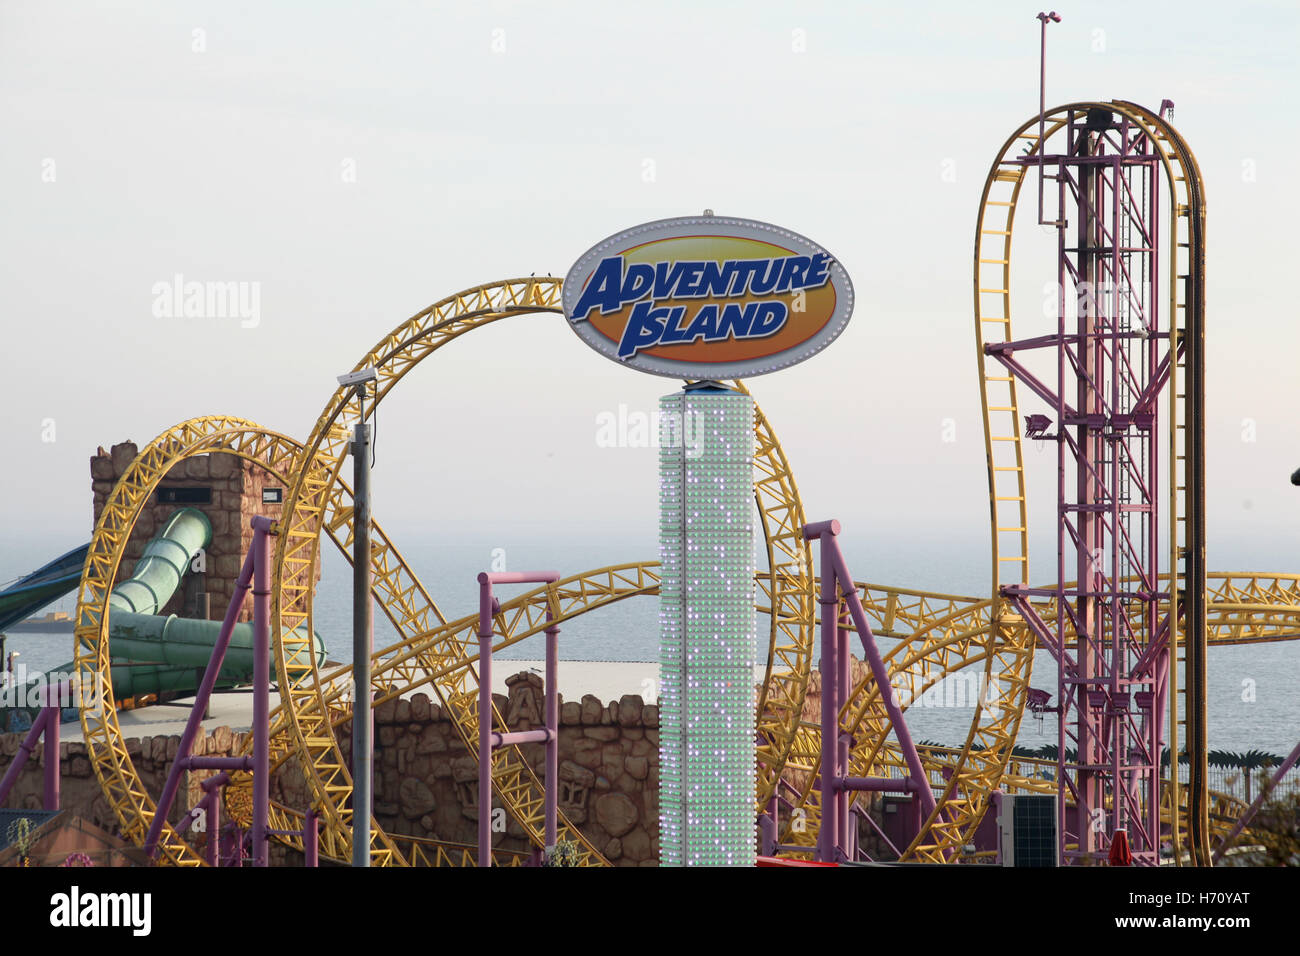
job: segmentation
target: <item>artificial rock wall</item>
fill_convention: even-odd
[[[561,705],[559,807],[595,847],[619,866],[655,866],[658,859],[658,711],[634,695],[607,704],[590,695]],[[376,707],[375,816],[387,831],[472,845],[477,843],[478,793],[477,760],[463,745],[454,726],[438,704],[423,694],[388,702]],[[82,743],[63,742],[60,746],[63,807],[115,834],[120,834],[119,823],[101,791]],[[127,739],[127,750],[148,792],[157,799],[179,746],[179,736]],[[509,695],[495,698],[514,731],[543,725],[543,683],[537,675],[523,672],[508,679]],[[4,806],[35,808],[42,806],[42,749],[37,746]],[[295,809],[307,807],[308,791],[295,762],[290,761],[272,779],[272,799]],[[198,738],[195,753],[226,756],[242,753],[247,735],[220,727]],[[200,782],[209,773],[190,773],[169,818],[175,823],[201,798]],[[505,829],[494,836],[494,847],[525,852],[530,848],[517,824],[507,816]],[[24,735],[0,735],[0,775],[9,767]],[[531,744],[521,749],[540,779],[544,772],[544,746]],[[301,864],[301,856],[272,843],[272,865]],[[344,756],[350,759],[350,726],[338,732]]]
[[[191,458],[176,465],[159,483],[159,488],[210,489],[211,503],[178,504],[161,502],[156,491],[143,509],[130,537],[116,581],[129,577],[144,548],[168,516],[180,507],[192,507],[204,513],[212,524],[213,540],[208,550],[202,587],[210,596],[209,619],[223,619],[253,533],[250,522],[254,515],[264,515],[275,520],[281,516],[282,504],[262,503],[263,489],[281,487],[279,482],[262,469],[230,453],[215,453]],[[96,524],[115,485],[139,452],[134,442],[117,443],[106,453],[101,446],[90,460],[93,497],[93,519]],[[160,613],[186,616],[183,587],[170,600]],[[238,620],[252,620],[252,601],[246,601]]]
[[[77,815],[117,836],[121,835],[120,823],[104,795],[91,765],[85,743],[64,740],[60,745],[61,809],[73,810]],[[171,765],[179,750],[180,736],[174,735],[126,739],[126,749],[146,789],[156,800],[161,793]],[[39,809],[43,806],[44,748],[38,744],[4,804],[6,808]],[[211,734],[199,730],[192,753],[213,756],[232,756],[242,752],[248,735],[233,732],[227,727],[217,727]],[[202,797],[201,782],[213,773],[188,771],[168,818],[175,825]],[[305,785],[296,767],[286,767],[273,783],[272,798],[293,805],[305,805]],[[0,734],[0,775],[7,769],[17,754],[24,734]],[[272,843],[271,859],[274,866],[301,861],[301,855]],[[195,845],[201,846],[205,836],[191,835]]]
[[[560,705],[559,809],[610,862],[622,866],[654,866],[658,860],[658,708],[631,694],[606,704],[591,695]],[[478,764],[439,705],[419,692],[408,699],[385,702],[375,709],[376,820],[391,833],[430,837],[463,844],[477,844],[478,796]],[[537,674],[521,673],[507,679],[508,695],[494,697],[511,730],[526,730],[544,726],[543,681]],[[507,815],[504,830],[493,835],[495,848],[524,851],[530,847],[518,825]],[[520,749],[540,780],[544,772],[544,745],[534,744]],[[350,757],[350,732],[340,734],[343,753]]]

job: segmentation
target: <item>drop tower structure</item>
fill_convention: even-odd
[[[1136,865],[1158,865],[1163,844],[1196,863],[1208,863],[1205,713],[1204,311],[1205,205],[1199,169],[1185,142],[1168,121],[1169,100],[1156,113],[1125,100],[1044,108],[1007,140],[985,184],[976,236],[974,286],[991,496],[995,625],[1009,638],[1027,626],[1059,664],[1054,706],[1040,693],[1033,707],[1058,714],[1057,828],[1060,863],[1095,862],[1127,842]],[[1026,179],[1038,179],[1038,224],[1055,232],[1056,275],[1046,334],[1014,335],[1011,323],[1010,266],[1015,215]],[[1056,583],[1034,587],[1029,578],[1026,490],[1022,436],[1057,445]],[[1180,756],[1191,765],[1185,788],[1177,779]],[[1022,422],[1018,399],[1025,389],[1033,396]]]

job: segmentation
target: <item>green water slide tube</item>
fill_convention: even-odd
[[[109,597],[109,640],[113,694],[117,700],[148,694],[164,693],[185,696],[196,691],[220,632],[222,622],[181,618],[157,613],[178,590],[194,556],[211,543],[212,529],[207,517],[195,508],[182,508],[170,515],[146,546],[130,577],[116,586]],[[217,688],[228,689],[252,682],[254,663],[252,623],[235,625],[217,682]],[[318,667],[326,662],[325,646],[319,635],[314,633],[311,648]],[[290,663],[290,671],[310,669],[310,660]],[[73,673],[76,667],[70,662],[52,670],[58,673]],[[0,730],[15,722],[0,715]],[[32,699],[25,692],[19,699]]]
[[[114,697],[120,699],[147,694],[167,693],[190,694],[197,690],[223,622],[114,611],[110,619],[111,672]],[[251,683],[254,669],[253,624],[246,622],[234,626],[216,686],[221,690]],[[315,634],[312,645],[318,667],[326,661],[324,642]],[[290,671],[311,669],[311,661],[290,662]]]
[[[118,584],[110,595],[109,640],[114,697],[119,700],[139,695],[163,693],[186,695],[196,691],[220,632],[222,622],[163,616],[157,613],[176,592],[194,555],[211,543],[212,529],[206,516],[194,508],[181,508],[172,514],[149,543],[129,579]],[[254,669],[253,628],[251,622],[235,625],[216,687],[226,689],[251,683]],[[315,634],[311,645],[319,667],[326,661],[324,642]],[[311,661],[297,662],[303,671],[311,668]]]
[[[196,691],[223,622],[162,616],[157,613],[177,590],[194,555],[211,543],[212,528],[205,514],[193,508],[182,508],[173,513],[146,547],[130,578],[116,586],[110,596],[109,634],[114,696],[119,699],[146,694],[189,693]],[[252,682],[254,661],[252,624],[246,623],[234,627],[216,687],[226,689]],[[325,662],[324,644],[318,637],[312,642],[318,665]],[[310,669],[310,662],[303,661],[302,669]]]
[[[181,508],[171,514],[147,545],[130,578],[118,584],[110,594],[109,605],[112,612],[122,611],[147,615],[157,614],[178,589],[186,571],[197,553],[210,545],[212,537],[211,523],[202,512],[192,508]],[[110,613],[110,625],[116,614]]]

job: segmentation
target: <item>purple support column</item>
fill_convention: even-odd
[[[841,529],[837,520],[806,524],[803,534],[807,540],[819,539],[822,581],[820,594],[822,651],[821,772],[822,817],[818,848],[821,861],[836,862],[836,854],[846,843],[846,822],[840,819],[841,813],[847,817],[847,799],[841,804],[842,790],[859,788],[864,781],[846,779],[847,754],[844,758],[844,771],[833,765],[840,763],[839,717],[840,693],[847,695],[849,680],[839,662],[837,588],[843,591],[848,611],[858,631],[865,658],[871,670],[908,769],[908,780],[891,783],[917,794],[915,805],[922,820],[934,812],[935,800],[917,751],[890,684],[888,670],[879,652],[859,597],[836,538]]]
[[[768,806],[767,811],[760,825],[760,832],[765,832],[770,835],[770,846],[765,842],[766,848],[763,855],[774,855],[776,851],[776,845],[779,838],[780,826],[779,821],[781,802],[779,795],[780,788],[779,783],[773,790]]]
[[[303,839],[305,866],[314,868],[319,866],[319,843],[317,814],[313,806],[307,810],[304,820]]]
[[[20,745],[18,751],[0,783],[0,806],[4,803],[11,789],[36,746],[49,721],[49,707],[42,709]],[[47,795],[49,783],[47,775],[46,781]],[[46,773],[48,774],[48,761]]]
[[[269,710],[270,664],[270,534],[273,528],[271,519],[256,515],[252,520],[254,534],[250,549],[254,564],[253,602],[254,606],[254,740],[252,866],[265,867],[269,865],[269,856],[267,832],[269,809]]]
[[[544,738],[536,732],[494,734],[492,727],[491,659],[492,619],[500,606],[493,595],[493,585],[499,583],[549,583],[559,580],[559,573],[552,571],[539,572],[483,572],[478,575],[480,591],[478,636],[479,640],[479,817],[478,826],[479,846],[478,867],[491,867],[492,752],[494,747],[525,742],[547,742],[547,765],[544,797],[546,839],[551,846],[558,833],[558,645],[555,639],[558,634],[558,627],[547,627],[546,732]]]
[[[200,783],[204,795],[197,806],[203,810],[207,836],[205,848],[205,860],[209,866],[220,866],[219,846],[221,824],[220,795],[221,789],[230,779],[230,774],[224,771]]]
[[[558,726],[559,716],[558,683],[558,626],[552,625],[546,629],[546,658],[545,717],[548,734],[545,753],[544,795],[545,803],[545,842],[547,847],[552,847],[557,843],[558,827]]]
[[[44,737],[44,779],[43,808],[48,811],[60,810],[61,798],[60,785],[61,781],[60,768],[60,722],[61,712],[56,700],[55,705],[44,708],[43,714],[46,718]]]
[[[759,817],[760,855],[765,856],[771,856],[775,855],[777,832],[770,810]]]
[[[821,586],[819,599],[821,622],[821,735],[820,790],[822,817],[820,824],[818,859],[824,862],[837,862],[839,828],[837,798],[838,717],[836,652],[838,599],[834,564],[828,558],[824,545],[821,554]],[[839,523],[834,521],[818,526],[823,533],[838,534]]]
[[[836,646],[837,683],[836,702],[837,726],[837,762],[835,770],[835,778],[842,778],[848,774],[851,742],[848,735],[839,731],[839,713],[847,702],[852,691],[852,678],[847,609],[841,602],[837,623]],[[838,846],[852,860],[850,842],[850,806],[853,795],[845,788],[837,787],[837,801],[836,812],[839,825]]]
[[[217,794],[213,793],[206,799],[206,807],[207,843],[205,849],[205,855],[208,865],[215,867],[220,866],[220,857],[219,850],[221,826],[221,817],[220,800]]]
[[[492,753],[490,735],[492,730],[491,665],[491,608],[490,585],[484,585],[488,609],[485,615],[481,608],[479,635],[479,806],[478,833],[479,851],[478,866],[491,867],[491,811],[492,797],[491,774],[491,759]],[[486,635],[484,624],[486,619]]]
[[[245,558],[217,640],[213,647],[210,658],[179,745],[178,757],[171,767],[146,838],[144,848],[147,855],[154,858],[157,854],[158,841],[180,784],[181,759],[189,756],[200,723],[205,712],[222,665],[239,612],[253,576],[254,557],[257,550],[257,539],[265,534],[255,526],[253,546]]]

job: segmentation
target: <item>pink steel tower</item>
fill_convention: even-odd
[[[1057,442],[1057,579],[1054,587],[1003,586],[1002,593],[1058,661],[1058,829],[1061,863],[1104,857],[1118,830],[1126,831],[1136,865],[1158,865],[1161,845],[1161,760],[1170,678],[1178,675],[1170,653],[1170,621],[1184,620],[1187,632],[1187,745],[1192,754],[1204,754],[1204,545],[1200,262],[1175,279],[1187,283],[1188,315],[1167,316],[1160,307],[1161,268],[1162,148],[1176,135],[1166,122],[1127,104],[1083,103],[1052,111],[1050,127],[1019,163],[1039,173],[1056,199],[1055,227],[1057,240],[1056,331],[1028,339],[986,344],[984,350],[1048,405],[1052,415],[1027,415],[1025,435]],[[1161,581],[1159,398],[1170,380],[1172,363],[1187,376],[1179,384],[1185,419],[1172,446],[1179,498],[1174,499],[1176,584]],[[1193,759],[1190,815],[1193,858],[1201,841],[1197,803],[1205,798]],[[1034,374],[1023,361],[1038,349],[1055,353],[1055,381]],[[1054,621],[1032,600],[1052,597]]]

